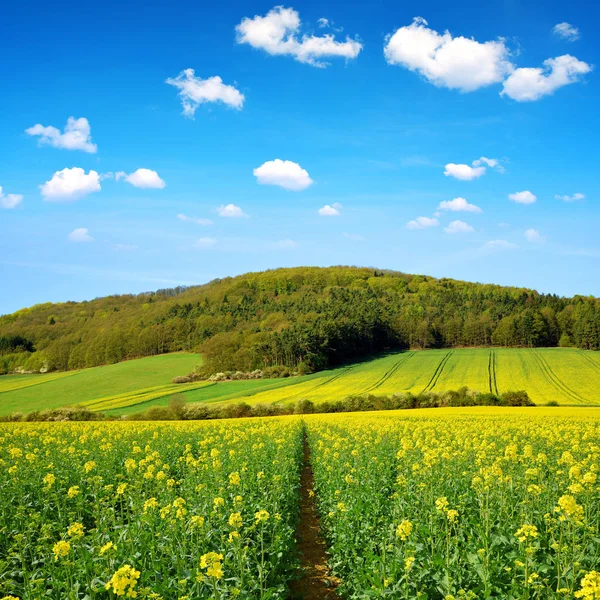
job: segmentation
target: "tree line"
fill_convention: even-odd
[[[250,370],[282,365],[305,373],[386,350],[410,348],[431,348],[491,345],[517,347],[566,346],[600,350],[600,299],[580,296],[567,298],[523,288],[507,287],[355,267],[301,268],[275,270],[216,280],[202,286],[182,287],[134,295],[109,296],[91,301],[41,304],[0,317],[0,374],[13,371],[68,370],[114,363],[127,359],[184,350],[204,353],[204,372]]]

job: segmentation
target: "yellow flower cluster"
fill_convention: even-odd
[[[592,571],[585,575],[580,584],[581,588],[574,594],[576,598],[580,598],[584,600],[600,600],[600,572]]]
[[[202,555],[200,562],[200,568],[206,570],[206,575],[211,578],[218,579],[222,578],[223,574],[222,562],[223,560],[223,555],[215,552],[210,552]]]
[[[105,586],[106,590],[112,590],[116,596],[122,596],[136,598],[138,594],[135,588],[141,573],[126,563],[115,572]]]

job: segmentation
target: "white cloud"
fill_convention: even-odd
[[[74,201],[87,195],[101,190],[100,177],[96,171],[90,170],[88,174],[81,168],[73,167],[75,168],[66,168],[55,173],[50,180],[39,186],[42,195],[45,201],[53,202],[70,201]]]
[[[240,207],[233,204],[229,204],[220,206],[217,210],[218,216],[229,218],[246,218],[248,217]]]
[[[317,22],[318,26],[321,28],[325,28],[329,26],[329,20],[325,18],[319,18]]]
[[[570,42],[575,41],[579,39],[580,35],[579,29],[575,26],[572,25],[567,22],[564,22],[556,24],[551,31],[556,35]]]
[[[292,8],[286,8],[282,6],[276,6],[264,16],[246,17],[236,26],[237,38],[237,44],[248,44],[254,48],[263,50],[272,55],[285,55],[292,56],[298,61],[318,67],[324,67],[328,65],[322,59],[337,57],[352,59],[356,58],[362,49],[362,44],[357,40],[347,36],[345,41],[336,41],[333,34],[324,34],[323,36],[305,35],[298,37],[301,27],[299,13]],[[319,19],[318,24],[322,27],[330,23],[325,19]]]
[[[519,246],[506,240],[499,239],[501,240],[492,240],[487,242],[482,246],[482,250],[487,251],[510,250],[517,249]]]
[[[161,179],[156,171],[144,168],[140,168],[130,174],[121,171],[116,173],[115,177],[118,182],[121,178],[122,179],[135,187],[145,189],[163,189],[166,185],[165,181]]]
[[[481,213],[482,209],[477,206],[473,204],[468,203],[466,199],[460,197],[454,199],[450,201],[442,201],[438,206],[438,210],[458,212],[462,212]]]
[[[326,204],[318,210],[318,214],[322,216],[338,216],[342,213],[340,212],[343,207],[341,203],[334,203],[331,205]]]
[[[197,108],[201,104],[215,102],[220,102],[239,110],[243,107],[245,96],[234,87],[235,86],[224,84],[220,76],[215,76],[204,79],[195,76],[195,71],[190,68],[183,70],[176,78],[167,78],[166,83],[179,89],[179,94],[183,108],[183,114],[188,117],[193,117]]]
[[[86,228],[77,228],[70,232],[67,237],[69,241],[79,243],[84,243],[93,242],[94,238],[89,234],[89,230]]]
[[[477,167],[480,166],[485,165],[496,170],[501,173],[505,173],[505,170],[499,159],[483,157],[483,156],[478,159],[472,162],[473,166]]]
[[[23,196],[19,194],[3,194],[3,189],[0,185],[0,207],[6,209],[12,209],[17,207],[23,200]]]
[[[298,164],[287,160],[276,159],[271,161],[266,162],[259,167],[254,169],[253,173],[259,184],[268,185],[276,185],[288,190],[295,191],[300,191],[305,189],[314,183],[307,171]]]
[[[535,243],[540,243],[545,241],[545,238],[536,229],[530,228],[531,229],[527,229],[524,233],[525,238],[530,242]]]
[[[52,126],[45,127],[40,124],[37,124],[25,130],[25,133],[32,136],[40,136],[40,144],[47,144],[57,148],[72,150],[81,150],[88,153],[97,153],[97,145],[92,142],[90,125],[86,118],[79,118],[69,117],[63,133],[61,134],[60,130]]]
[[[450,163],[445,166],[444,175],[453,177],[457,179],[467,181],[479,178],[486,173],[486,168],[482,166],[476,167],[472,167],[466,164],[460,164]]]
[[[196,241],[195,246],[197,248],[208,248],[213,247],[217,244],[217,240],[213,238],[209,237],[201,237]]]
[[[427,27],[427,20],[417,16],[410,25],[399,28],[393,35],[388,36],[384,50],[386,61],[392,65],[399,65],[418,72],[434,85],[469,92],[502,81],[514,68],[509,59],[510,52],[502,39],[480,43],[472,38],[454,37],[447,31],[442,34]]]
[[[519,192],[513,193],[508,196],[510,200],[516,203],[523,204],[531,204],[535,202],[538,198],[531,192],[527,190]]]
[[[568,54],[554,58],[545,60],[542,68],[520,68],[513,72],[504,82],[501,94],[520,102],[535,101],[552,93],[563,86],[575,83],[592,70],[592,66]]]
[[[425,229],[439,225],[439,221],[435,218],[431,218],[422,216],[408,222],[405,228],[412,230],[420,230]]]
[[[444,230],[447,234],[469,233],[474,231],[473,227],[463,221],[459,220],[455,220],[450,223]]]
[[[561,200],[565,202],[573,202],[585,199],[585,195],[581,193],[576,193],[572,195],[555,195],[555,199]]]
[[[500,172],[505,172],[503,167],[498,159],[492,159],[484,157],[480,157],[472,162],[472,166],[465,164],[448,163],[445,167],[444,175],[453,177],[457,179],[466,181],[476,179],[480,177],[486,173],[487,167],[493,168]]]
[[[204,226],[208,226],[213,224],[212,220],[205,218],[200,218],[186,215],[181,213],[177,215],[177,219],[182,221],[191,222]]]

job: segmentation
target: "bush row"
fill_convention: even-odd
[[[244,402],[224,404],[186,403],[184,395],[178,394],[171,396],[168,406],[154,406],[142,412],[120,417],[90,411],[83,408],[73,407],[34,412],[29,414],[15,413],[9,416],[0,417],[0,421],[74,421],[113,420],[117,419],[138,421],[169,420],[205,420],[229,418],[280,416],[296,414],[333,413],[391,410],[423,408],[484,406],[534,406],[526,391],[508,391],[499,395],[478,392],[464,387],[458,390],[441,392],[424,392],[419,394],[401,393],[390,395],[366,395],[350,396],[342,400],[321,402],[317,404],[307,399],[300,399],[294,404],[249,404]]]

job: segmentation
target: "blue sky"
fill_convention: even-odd
[[[5,285],[0,296],[0,314],[45,301],[81,300],[114,293],[138,292],[281,266],[350,264],[527,287],[560,294],[600,294],[598,139],[598,8],[580,0],[569,3],[505,1],[484,7],[478,2],[295,2],[279,8],[272,2],[107,2],[85,5],[80,2],[5,2],[0,10],[0,34],[4,49],[0,70],[0,271]],[[70,117],[71,133],[63,135]]]

